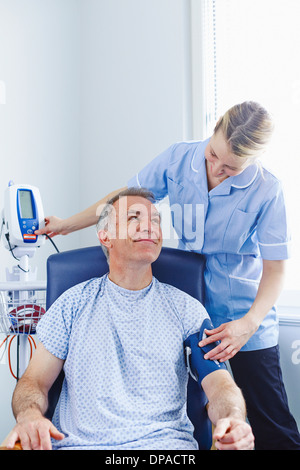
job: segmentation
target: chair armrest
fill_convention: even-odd
[[[14,447],[12,449],[8,449],[6,446],[6,441],[7,443],[8,435],[1,444],[0,449],[1,450],[23,450],[21,445],[20,441],[18,441],[16,442]]]
[[[15,446],[11,449],[8,449],[5,445],[0,447],[0,451],[3,450],[23,450],[21,445],[20,442],[16,442]]]

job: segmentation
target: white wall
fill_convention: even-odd
[[[26,183],[39,186],[46,214],[59,213],[63,217],[71,213],[79,200],[80,121],[80,76],[79,72],[80,28],[79,2],[75,0],[47,0],[42,2],[35,0],[0,0],[0,79],[6,83],[6,105],[0,105],[0,160],[1,164],[0,179],[0,208],[3,208],[3,191],[11,179],[18,183]],[[44,271],[45,261],[48,255],[54,251],[48,242],[47,246],[39,251],[32,263],[38,265],[41,279],[45,277]],[[3,279],[3,266],[15,264],[12,257],[0,246],[1,279]],[[68,238],[68,243],[60,239],[59,244],[63,249],[78,244],[78,236]]]
[[[186,50],[188,43],[186,24],[188,20],[188,0],[0,0],[0,80],[6,84],[6,104],[0,106],[0,210],[3,204],[3,192],[9,180],[37,185],[40,189],[46,215],[54,214],[64,218],[90,205],[112,190],[126,185],[127,180],[155,156],[173,142],[189,137],[189,99],[187,83],[189,79],[185,66],[189,60]],[[6,357],[0,358],[0,442],[14,423],[10,408],[11,393],[15,384],[9,373]],[[61,250],[97,244],[94,228],[66,237],[57,237],[56,242]],[[30,265],[38,267],[39,279],[45,279],[46,258],[55,251],[48,241],[37,253]],[[11,256],[0,245],[0,280],[5,280],[4,268],[15,264]],[[0,345],[4,336],[0,334]]]
[[[82,136],[81,185],[82,191],[80,210],[95,202],[113,190],[126,185],[129,178],[169,145],[183,138],[184,121],[183,112],[186,105],[186,95],[184,64],[186,57],[184,47],[184,12],[188,2],[181,0],[86,0],[82,13],[82,120],[81,124]],[[82,245],[95,244],[95,235],[91,228],[80,233]]]
[[[0,211],[3,206],[3,194],[9,180],[35,185],[40,188],[46,214],[59,213],[62,217],[69,215],[78,204],[79,198],[80,121],[79,123],[80,107],[79,97],[80,91],[79,56],[80,46],[80,25],[79,2],[75,0],[49,0],[45,1],[33,0],[0,0],[0,79],[6,83],[6,105],[0,105]],[[7,354],[2,355],[4,347],[0,351],[0,442],[13,423],[10,407],[11,395],[15,382],[8,369]],[[45,279],[46,258],[54,251],[49,242],[39,250],[31,262],[32,267],[37,266],[39,279]],[[0,245],[0,280],[5,281],[5,268],[17,264],[6,250]],[[79,238],[77,234],[67,239],[62,238],[57,242],[61,250],[78,246]],[[5,336],[0,334],[0,344]],[[15,353],[16,340],[12,349]]]

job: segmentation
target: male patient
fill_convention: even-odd
[[[4,444],[11,448],[20,439],[23,449],[191,449],[198,449],[193,434],[193,428],[186,414],[186,391],[188,375],[184,354],[184,340],[199,331],[207,313],[198,301],[174,287],[161,283],[153,277],[151,265],[159,256],[162,244],[160,218],[150,192],[131,188],[114,197],[102,211],[97,228],[100,242],[109,259],[109,273],[80,284],[66,291],[51,307],[38,324],[39,345],[26,371],[17,384],[13,397],[13,409],[17,423]],[[242,395],[228,372],[213,362],[202,360],[210,366],[200,382],[209,401],[209,417],[215,425],[214,437],[218,449],[253,449],[254,441],[250,426],[245,421],[245,407]],[[52,423],[43,416],[47,409],[48,391],[63,367],[65,379]]]

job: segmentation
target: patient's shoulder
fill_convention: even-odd
[[[182,323],[185,338],[191,334],[199,330],[204,319],[208,317],[207,311],[200,301],[183,291],[171,285],[164,283],[162,283],[156,280],[158,289],[160,290],[160,295],[165,297],[171,308],[175,311],[179,321]]]
[[[158,281],[155,277],[156,287],[159,289],[168,297],[172,298],[175,301],[183,302],[181,301],[189,302],[202,305],[200,301],[184,291],[172,285]]]
[[[73,286],[64,292],[61,296],[61,300],[66,301],[68,298],[74,301],[79,300],[89,299],[94,296],[102,293],[103,289],[103,285],[105,280],[106,275],[99,277],[89,279]]]
[[[159,282],[156,278],[157,288],[160,292],[160,295],[164,295],[167,300],[173,304],[175,308],[183,314],[188,310],[194,310],[197,312],[202,312],[206,314],[206,310],[200,301],[189,294],[183,291],[178,288],[166,283]]]

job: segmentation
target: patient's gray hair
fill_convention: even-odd
[[[150,191],[144,188],[131,187],[127,189],[120,192],[113,197],[107,201],[102,209],[98,222],[96,226],[97,233],[101,230],[108,230],[110,224],[112,224],[112,228],[115,230],[115,220],[113,220],[112,216],[114,213],[114,203],[123,197],[132,196],[138,196],[146,199],[153,203],[155,202],[154,194]],[[106,247],[101,244],[102,249],[105,255],[108,262],[109,262],[109,253]]]

